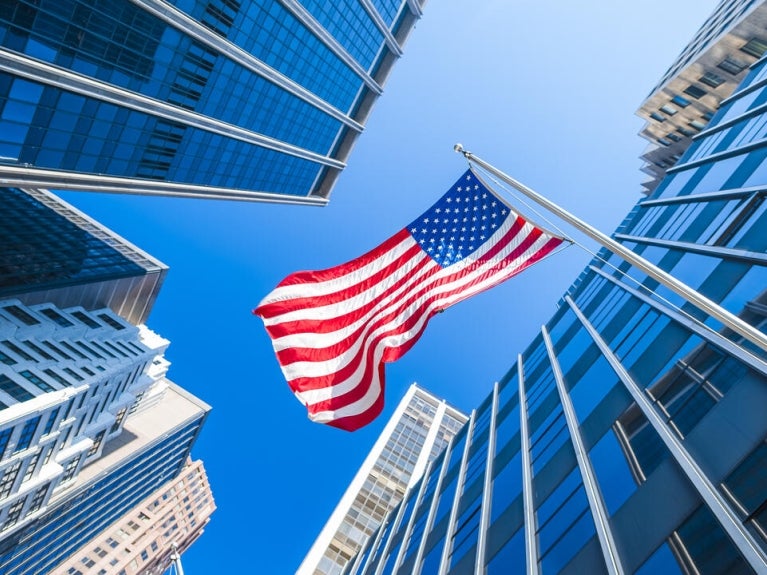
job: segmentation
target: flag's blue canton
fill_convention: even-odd
[[[447,267],[468,257],[482,245],[504,222],[510,212],[507,206],[482,184],[469,169],[444,196],[426,212],[408,226],[408,230],[422,248],[438,263],[443,267]]]

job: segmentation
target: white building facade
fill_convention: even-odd
[[[401,501],[408,488],[419,480],[427,466],[445,447],[467,420],[467,416],[413,383],[401,401],[297,571],[297,575],[332,575],[341,573],[344,567],[381,523],[386,514]]]
[[[142,326],[133,326],[108,309],[89,312],[81,308],[60,309],[50,304],[27,306],[16,300],[0,301],[0,543],[20,528],[42,515],[51,501],[65,495],[68,487],[74,485],[83,467],[99,458],[105,443],[120,434],[125,418],[142,400],[154,383],[163,379],[169,364],[162,356],[169,342]]]

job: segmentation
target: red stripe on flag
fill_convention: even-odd
[[[511,211],[469,171],[456,184],[439,202],[413,223],[411,229],[403,229],[376,248],[349,262],[325,270],[299,272],[286,277],[254,312],[265,320],[267,332],[274,341],[276,355],[291,388],[305,404],[311,418],[342,429],[353,430],[367,424],[381,412],[384,402],[384,364],[400,358],[418,341],[430,319],[436,312],[504,281],[551,253],[563,240],[527,223],[525,219]],[[462,261],[452,261],[456,253],[469,254]],[[421,245],[426,246],[435,257],[427,256]]]

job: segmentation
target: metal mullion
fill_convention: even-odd
[[[636,455],[630,446],[630,441],[623,426],[620,422],[616,421],[611,427],[616,436],[620,447],[627,461],[633,478],[639,484],[643,483],[646,479],[646,477],[636,456]]]
[[[765,192],[765,185],[758,185],[745,188],[734,188],[713,192],[709,192],[664,198],[648,199],[639,202],[638,206],[644,208],[675,204],[684,204],[700,202],[711,202],[721,200],[727,200],[741,198],[745,199],[749,196],[761,194]]]
[[[600,269],[589,265],[590,269],[631,295],[647,304],[658,312],[681,325],[696,335],[763,375],[767,376],[767,362],[752,354],[742,347],[703,324],[693,321],[681,313],[655,300],[636,289],[629,286]]]
[[[518,354],[517,362],[519,385],[520,426],[520,438],[521,444],[520,448],[522,465],[524,522],[525,538],[526,571],[527,575],[539,575],[539,562],[536,538],[535,513],[533,497],[532,468],[528,423],[527,404],[525,389],[524,368],[522,355]]]
[[[362,557],[366,550],[363,546],[360,551],[355,557],[351,568],[348,573],[348,575],[355,575],[363,572],[366,565],[374,555],[388,524],[384,521],[376,533],[374,538],[370,545],[370,551],[365,561],[365,564],[361,564]],[[402,500],[403,504],[407,499],[408,492],[406,493]]]
[[[371,1],[372,0],[360,0],[360,3],[368,14],[378,29],[382,34],[389,49],[395,56],[400,57],[402,56],[402,49],[391,32],[391,31]]]
[[[767,265],[767,255],[760,253],[746,250],[731,248],[715,245],[705,245],[692,242],[687,242],[675,240],[669,240],[661,239],[617,233],[613,235],[617,239],[646,245],[655,246],[713,257],[718,257],[723,260],[741,261],[755,265],[759,265],[763,266]]]
[[[423,13],[421,5],[418,0],[407,0],[407,4],[411,10],[418,18],[422,17]]]
[[[156,117],[178,122],[190,127],[275,151],[327,166],[341,169],[346,165],[338,160],[217,119],[195,112],[92,78],[0,48],[0,70],[70,92]]]
[[[563,375],[553,348],[552,342],[546,327],[542,326],[541,330],[548,354],[556,385],[565,416],[576,458],[594,523],[607,570],[610,575],[623,575],[623,569],[615,541],[609,523],[608,516],[585,445],[581,436],[578,421],[570,398],[565,387]]]
[[[405,533],[403,533],[402,545],[395,560],[394,567],[396,566],[406,542],[421,499],[423,496],[428,483],[427,479],[432,466],[430,462],[424,473],[424,479],[416,495],[416,499],[413,504],[413,511],[406,527]],[[380,575],[388,557],[387,556],[391,545],[403,515],[407,507],[407,500],[403,497],[403,502],[399,510],[390,534],[379,559],[378,564],[373,575]]]
[[[642,412],[666,446],[703,501],[709,508],[743,556],[755,570],[767,570],[767,557],[757,541],[744,526],[724,497],[716,488],[686,449],[679,438],[670,430],[641,389],[621,363],[605,341],[568,295],[565,299],[615,372]]]
[[[421,540],[418,544],[418,547],[414,561],[414,566],[417,571],[425,546],[426,535],[428,534],[433,517],[436,512],[436,504],[442,483],[447,471],[450,456],[454,446],[455,436],[453,436],[445,450],[445,454],[442,461],[442,465],[439,471],[439,477],[436,483],[427,515]],[[404,557],[407,543],[406,538],[410,535],[417,512],[417,504],[413,511],[412,517],[406,532],[403,538],[403,543],[400,549],[397,560],[394,566],[395,568]],[[428,482],[424,480],[422,488],[425,491]],[[420,505],[420,501],[415,503]]]
[[[477,551],[475,557],[475,573],[484,573],[485,556],[487,545],[487,531],[489,527],[492,499],[492,492],[493,480],[492,475],[494,463],[494,457],[496,445],[496,426],[499,398],[499,387],[498,382],[495,382],[493,390],[493,396],[491,408],[491,417],[489,425],[488,436],[487,459],[486,463],[480,519],[478,529]]]
[[[265,63],[246,50],[217,34],[169,3],[161,0],[129,0],[134,4],[190,37],[281,88],[291,93],[302,100],[339,120],[358,132],[362,132],[362,126],[345,114],[290,78]],[[380,94],[380,88],[357,63],[357,67],[349,66],[374,91]],[[338,58],[348,64],[347,59],[356,62],[336,41],[334,46],[327,46]],[[293,12],[289,6],[285,7],[290,11],[310,29],[313,27]],[[340,48],[343,53],[336,53],[335,48]],[[323,41],[323,35],[316,35]]]
[[[457,514],[458,504],[461,498],[464,485],[464,478],[468,464],[469,452],[474,438],[473,435],[476,412],[474,409],[471,414],[466,435],[466,442],[456,480],[456,489],[445,535],[444,543],[438,575],[444,575],[447,573],[448,565],[452,550],[451,539],[454,534],[455,525],[457,518]],[[427,533],[425,531],[423,541],[425,542]]]
[[[214,187],[166,181],[152,181],[136,178],[79,173],[62,170],[56,170],[10,165],[0,165],[0,176],[5,186],[15,186],[21,188],[26,192],[39,188],[52,188],[58,190],[70,190],[170,196],[175,197],[221,199],[245,201],[258,201],[266,203],[297,204],[323,206],[328,203],[328,199],[309,196],[289,196],[275,192],[249,191],[234,188]]]
[[[312,14],[308,11],[296,0],[279,0],[281,4],[308,29],[332,52],[362,79],[366,86],[377,95],[381,95],[383,91],[382,87],[376,82],[360,64],[333,35],[328,32],[315,18]]]

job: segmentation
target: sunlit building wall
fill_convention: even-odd
[[[183,554],[202,534],[215,508],[212,492],[202,462],[189,459],[177,478],[170,481],[151,494],[134,509],[109,526],[81,548],[74,552],[69,559],[52,571],[51,575],[83,575],[87,573],[100,573],[104,575],[163,575],[171,565],[171,556],[175,553]]]
[[[338,574],[380,524],[386,514],[400,502],[407,489],[420,478],[427,464],[437,456],[466,421],[467,416],[413,383],[407,391],[296,573],[310,575],[329,575]]]
[[[374,0],[327,2],[287,0],[144,0],[20,0],[0,4],[0,178],[9,186],[32,187],[324,205],[410,33],[421,14],[425,0]]]
[[[50,501],[62,496],[75,484],[82,469],[100,457],[106,442],[120,435],[128,411],[151,386],[164,377],[168,363],[161,357],[169,343],[147,329],[134,327],[107,309],[89,313],[80,308],[62,310],[51,305],[25,306],[16,300],[0,301],[0,544],[17,530],[45,513]]]
[[[51,499],[44,513],[0,540],[0,572],[10,575],[36,575],[50,572],[115,521],[133,511],[144,499],[181,473],[195,441],[211,408],[166,379],[153,386],[163,388],[162,399],[151,407],[127,417],[121,434],[105,444],[100,457],[81,469],[76,480],[61,497]]]
[[[767,573],[767,354],[604,249],[579,276],[559,303],[558,310],[519,357],[510,357],[510,368],[444,452],[344,571],[348,574],[505,574],[511,572],[575,574],[626,573],[641,575]],[[752,64],[739,86],[649,197],[638,202],[613,235],[616,239],[765,333],[767,326],[767,58]]]

